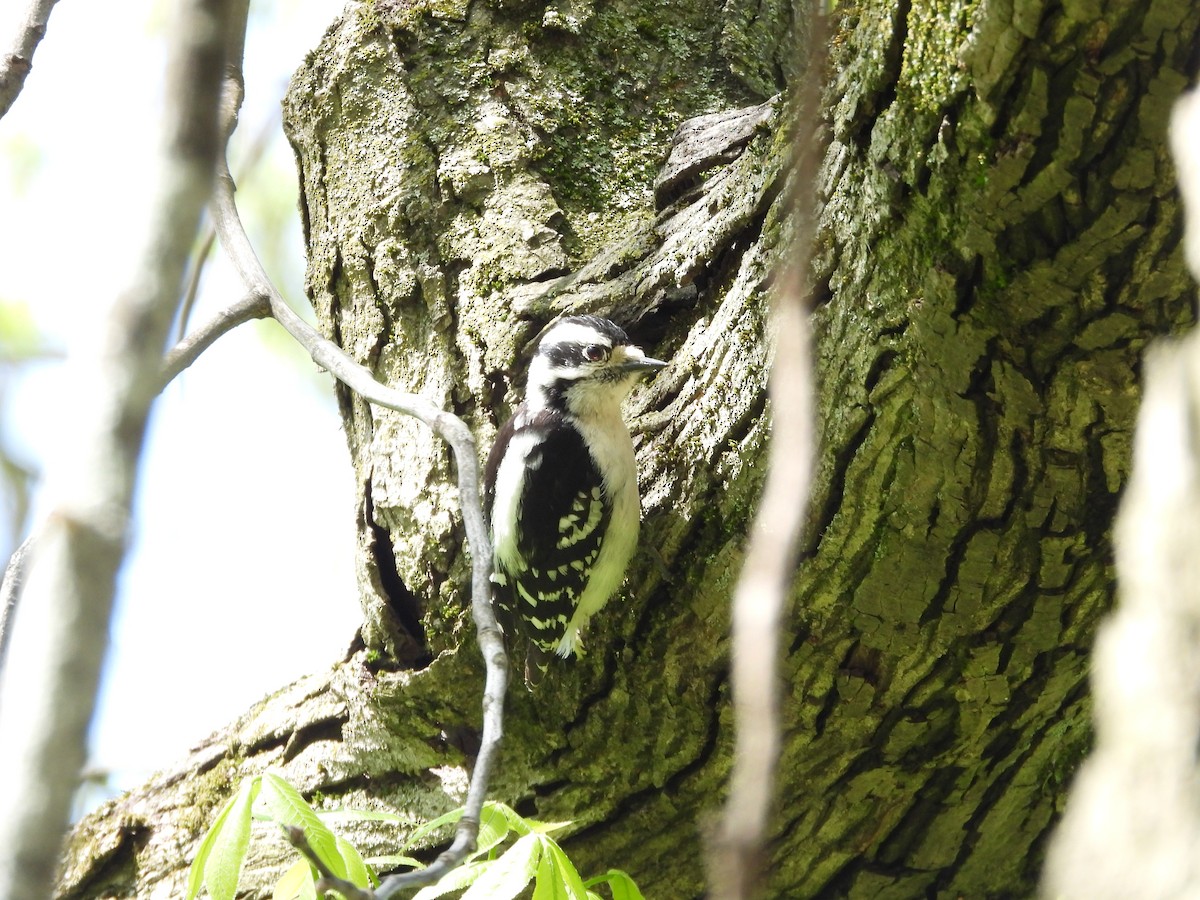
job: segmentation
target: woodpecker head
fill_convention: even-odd
[[[580,416],[617,412],[622,401],[643,374],[667,366],[665,362],[647,357],[640,348],[632,344],[624,331],[609,320],[593,316],[569,316],[559,320],[542,337],[529,368],[526,402],[532,408],[554,408]]]

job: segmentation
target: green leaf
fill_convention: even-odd
[[[461,900],[512,900],[527,886],[537,872],[542,849],[542,837],[534,834],[526,834],[519,838],[507,852],[497,859],[486,863],[486,870],[463,895]]]
[[[460,807],[419,826],[410,834],[403,847],[409,847],[446,825],[455,823],[462,817],[464,810]]]
[[[312,808],[292,785],[278,775],[268,772],[262,776],[262,798],[273,821],[285,826],[295,826],[301,828],[313,850],[335,875],[348,880],[346,865],[338,851],[336,838]]]
[[[509,819],[502,810],[497,809],[491,804],[486,803],[482,811],[476,851],[472,854],[472,858],[488,852],[505,840],[510,832]]]
[[[510,807],[502,803],[494,801],[487,801],[484,806],[484,811],[493,810],[502,813],[511,829],[521,835],[532,833],[548,833],[562,828],[572,824],[570,821],[549,823],[523,817]]]
[[[551,838],[540,836],[543,847],[542,859],[538,871],[538,880],[534,895],[534,900],[586,900],[586,888],[576,868],[559,845]],[[543,889],[543,871],[546,876],[546,885]]]
[[[572,821],[554,822],[545,822],[529,819],[524,821],[532,832],[545,835],[572,825]]]
[[[463,864],[448,872],[436,883],[422,888],[414,896],[411,900],[434,900],[452,892],[468,887],[476,881],[495,862],[490,860],[479,860]]]
[[[610,869],[606,874],[592,878],[585,882],[586,888],[601,884],[607,884],[612,894],[613,900],[645,900],[637,885],[629,875],[622,870]]]
[[[369,888],[374,884],[375,880],[358,850],[354,845],[340,836],[335,836],[337,850],[345,865],[347,873],[346,878],[360,888]]]
[[[543,852],[538,867],[532,900],[567,900],[569,895],[563,882],[552,854],[548,852]]]
[[[492,811],[503,816],[511,829],[519,835],[530,834],[533,830],[531,821],[527,820],[510,807],[505,804],[495,801],[486,801],[484,805],[485,811]]]
[[[273,889],[272,900],[316,900],[313,868],[307,859],[301,858],[280,878]]]
[[[237,792],[222,809],[198,849],[189,874],[187,900],[194,900],[203,885],[214,900],[232,900],[236,892],[240,871],[249,842],[252,807],[260,789],[260,778],[244,778]]]

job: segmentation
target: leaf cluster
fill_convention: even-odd
[[[212,900],[234,900],[250,842],[252,821],[256,819],[288,828],[302,828],[312,850],[335,875],[367,890],[378,884],[377,869],[390,870],[402,865],[420,869],[424,863],[402,853],[365,860],[351,842],[333,832],[328,823],[338,821],[380,821],[400,823],[406,820],[395,814],[358,810],[316,811],[282,776],[269,772],[245,779],[219,813],[200,846],[190,868],[186,900],[195,900],[204,889]],[[628,874],[616,869],[585,881],[551,833],[571,823],[546,823],[523,817],[502,803],[488,801],[483,808],[475,852],[436,883],[420,889],[413,900],[427,900],[456,895],[465,900],[511,900],[533,883],[533,900],[605,900],[595,889],[605,884],[613,900],[645,900]],[[274,885],[272,900],[316,900],[319,875],[312,863],[301,856]],[[412,848],[462,819],[462,807],[414,828],[400,850]]]

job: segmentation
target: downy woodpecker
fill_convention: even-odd
[[[525,676],[530,687],[539,682],[552,654],[582,656],[580,631],[619,587],[637,542],[641,515],[633,445],[619,407],[640,376],[667,365],[632,345],[625,332],[609,320],[593,316],[569,316],[560,320],[542,337],[530,364],[524,401],[498,434],[485,468],[485,503],[491,526],[494,552],[493,599],[511,649],[514,635],[520,634],[527,642]]]

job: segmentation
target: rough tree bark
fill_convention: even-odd
[[[1190,290],[1179,251],[1179,215],[1163,141],[1168,111],[1193,65],[1200,11],[1191,1],[964,4],[867,0],[836,20],[816,275],[825,288],[814,313],[821,450],[808,538],[785,642],[785,731],[770,896],[995,896],[1031,893],[1065,785],[1088,746],[1086,667],[1094,626],[1113,593],[1109,524],[1128,466],[1139,354],[1147,339],[1191,321]],[[495,795],[533,814],[577,823],[565,846],[586,873],[620,865],[654,898],[702,895],[702,829],[722,797],[731,746],[727,691],[728,600],[763,473],[769,427],[761,333],[772,265],[786,246],[787,104],[766,102],[803,68],[789,41],[808,13],[784,3],[634,2],[376,2],[351,6],[295,76],[285,110],[303,181],[309,291],[324,329],[385,381],[425,393],[474,423],[484,445],[516,396],[528,341],[561,309],[609,312],[672,366],[634,398],[645,512],[642,546],[623,597],[592,629],[589,655],[532,695],[513,690]],[[279,692],[198,749],[188,761],[82,823],[62,876],[62,897],[175,896],[200,834],[239,777],[273,765],[322,803],[398,809],[418,820],[457,805],[472,750],[481,671],[466,617],[465,574],[447,453],[422,427],[340,395],[359,487],[359,585],[365,611],[361,640],[344,663]],[[279,871],[287,848],[265,833],[247,874],[260,885]],[[368,853],[391,847],[396,833],[355,831]]]
[[[1196,851],[1200,829],[1196,749],[1200,731],[1200,677],[1200,581],[1195,550],[1200,533],[1200,456],[1196,428],[1200,379],[1200,336],[1194,328],[1183,340],[1157,340],[1146,354],[1132,468],[1114,528],[1119,594],[1116,610],[1106,616],[1097,634],[1090,675],[1093,696],[1095,743],[1072,785],[1066,809],[1051,842],[1042,881],[1044,893],[1059,900],[1131,900],[1193,897],[1200,891]],[[1200,162],[1200,94],[1193,90],[1173,106],[1170,142],[1185,210],[1184,254],[1193,277],[1200,279]]]

